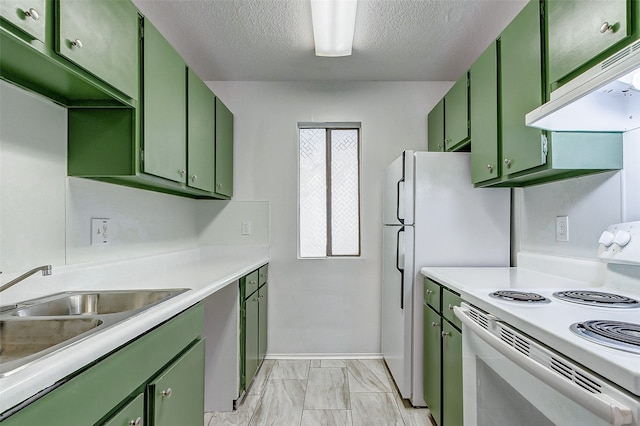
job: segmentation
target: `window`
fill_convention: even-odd
[[[360,202],[359,125],[317,124],[299,124],[299,254],[301,258],[318,258],[360,255]]]

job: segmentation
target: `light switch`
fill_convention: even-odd
[[[242,227],[241,234],[244,235],[251,235],[252,231],[252,225],[251,221],[242,220]]]

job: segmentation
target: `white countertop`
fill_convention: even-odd
[[[640,392],[640,368],[639,355],[589,342],[573,334],[568,328],[572,323],[598,319],[604,319],[636,323],[640,322],[640,309],[615,309],[580,305],[559,300],[551,294],[555,291],[574,289],[588,289],[619,294],[637,299],[640,297],[640,282],[636,282],[635,289],[619,288],[606,281],[574,279],[524,268],[461,268],[428,267],[420,269],[422,274],[459,293],[463,300],[495,316],[560,353],[587,367],[639,396]],[[537,293],[552,301],[546,304],[525,304],[500,300],[489,296],[490,292],[506,289]]]
[[[64,378],[70,374],[195,304],[229,284],[269,262],[269,249],[265,246],[254,247],[218,246],[184,251],[123,261],[100,264],[77,265],[54,268],[51,276],[33,276],[3,292],[0,299],[0,306],[64,291],[186,288],[190,290],[95,334],[74,343],[63,349],[36,360],[27,367],[0,378],[0,413],[5,411]],[[9,281],[13,276],[3,277],[3,282]]]

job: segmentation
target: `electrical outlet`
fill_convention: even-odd
[[[110,218],[91,218],[91,245],[110,245],[111,240]]]
[[[563,242],[569,242],[569,227],[568,216],[556,216],[556,241]]]
[[[251,235],[252,231],[252,225],[251,221],[249,221],[243,220],[242,223],[241,234],[244,235]]]

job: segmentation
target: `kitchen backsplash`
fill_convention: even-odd
[[[66,176],[67,114],[65,109],[41,97],[22,90],[0,80],[0,272],[16,273],[40,264],[67,265],[89,262],[115,260],[194,248],[201,244],[239,244],[240,227],[225,226],[219,221],[236,216],[252,221],[252,235],[242,240],[258,244],[268,244],[268,203],[241,203],[217,201],[208,201],[199,206],[197,200]],[[90,218],[110,218],[112,243],[106,246],[90,246]],[[216,233],[226,229],[225,233],[216,238]]]
[[[522,250],[557,255],[597,259],[598,237],[609,225],[615,223],[640,220],[640,172],[640,129],[624,134],[624,170],[565,180],[547,184],[514,190],[516,233],[517,246]],[[557,242],[555,238],[555,216],[569,216],[569,242]]]

